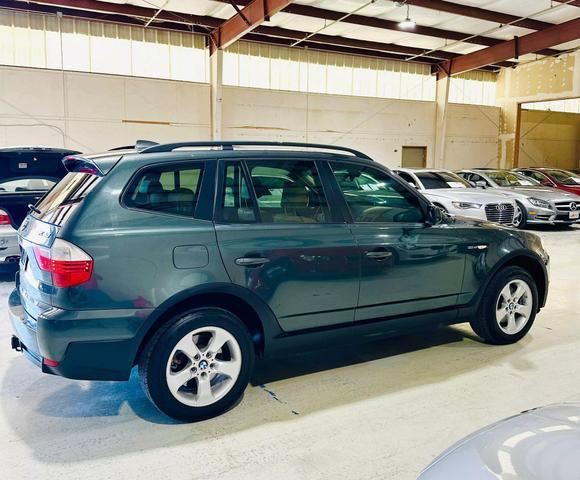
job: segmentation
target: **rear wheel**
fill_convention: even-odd
[[[526,227],[527,223],[527,212],[525,208],[520,203],[516,202],[516,207],[514,215],[513,224],[516,228],[522,229]]]
[[[254,349],[249,335],[243,323],[230,312],[217,308],[200,308],[178,316],[152,338],[145,350],[139,365],[139,372],[143,386],[150,399],[160,411],[175,419],[188,422],[206,419],[219,415],[234,406],[240,399],[249,381],[254,361]]]
[[[508,267],[496,274],[489,284],[481,301],[481,305],[475,319],[469,322],[475,332],[488,343],[497,344],[507,344],[514,343],[523,338],[530,329],[535,319],[538,305],[538,294],[536,284],[534,280],[527,271],[519,267]]]

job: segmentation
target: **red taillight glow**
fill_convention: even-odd
[[[0,209],[0,225],[9,225],[11,224],[10,217],[7,212],[2,209]]]
[[[43,358],[43,361],[44,365],[51,367],[55,367],[59,365],[60,362],[46,358]]]
[[[54,286],[63,288],[76,286],[85,283],[90,280],[93,268],[93,259],[81,249],[72,244],[61,239],[56,239],[51,248],[36,246],[33,247],[34,253],[39,266],[43,270],[51,273]]]

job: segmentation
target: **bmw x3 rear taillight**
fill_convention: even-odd
[[[36,259],[40,268],[43,270],[51,273],[54,286],[63,288],[76,286],[87,282],[91,278],[94,261],[88,254],[78,247],[71,243],[61,239],[56,239],[51,248],[36,246],[33,248]]]

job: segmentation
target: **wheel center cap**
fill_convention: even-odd
[[[513,311],[515,309],[515,305],[514,303],[510,303],[508,308],[509,308],[510,311]]]
[[[199,363],[199,367],[201,370],[205,370],[208,366],[208,365],[207,361],[203,360]]]

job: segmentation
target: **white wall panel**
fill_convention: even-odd
[[[63,94],[63,72],[12,67],[0,67],[0,145],[37,144],[75,148],[85,152],[102,150],[121,145],[128,145],[141,138],[159,141],[168,141],[194,139],[206,139],[210,137],[209,86],[202,84],[74,72],[65,72],[66,100]]]
[[[0,67],[0,145],[45,144],[76,148],[82,151],[96,151],[133,143],[138,138],[160,141],[205,140],[210,139],[210,116],[209,85],[175,81],[72,72],[65,72],[66,102],[63,93],[63,72],[13,67]],[[426,146],[429,166],[433,152],[435,104],[431,102],[279,91],[254,88],[223,87],[223,139],[308,141],[348,146],[359,149],[387,166],[400,166],[402,146]],[[497,155],[499,108],[464,105],[449,105],[446,166],[455,168],[489,164]]]

